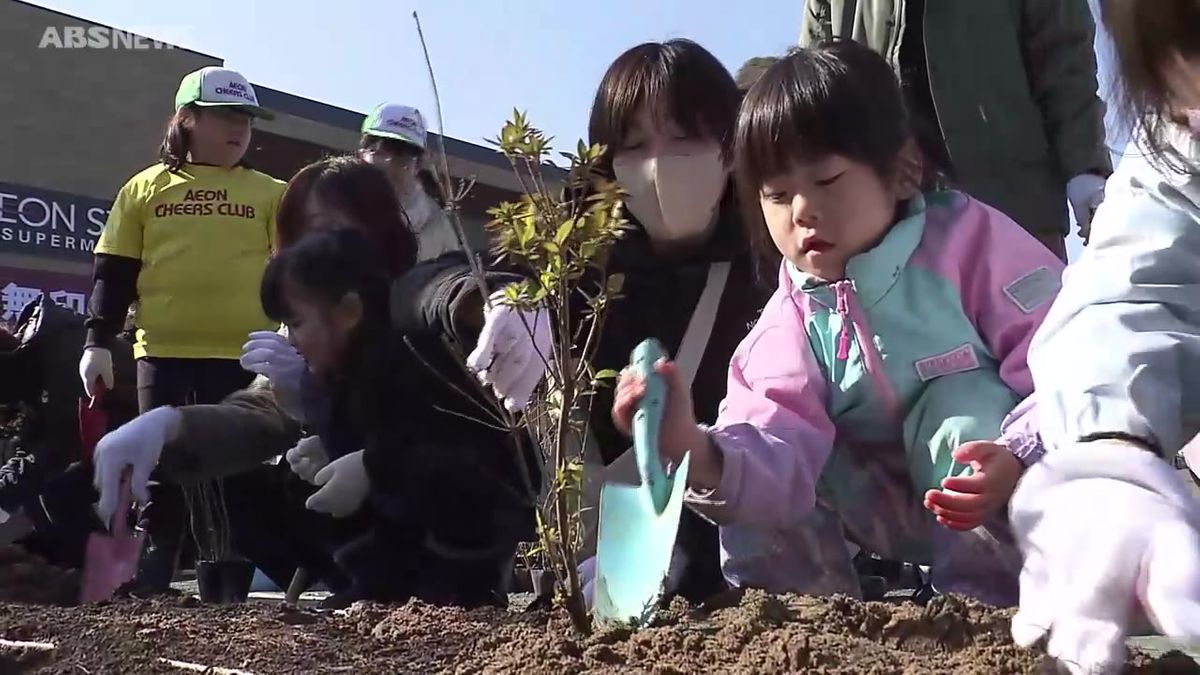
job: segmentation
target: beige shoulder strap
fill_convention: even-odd
[[[730,262],[717,262],[710,266],[706,283],[691,317],[678,351],[674,358],[679,369],[687,385],[691,387],[710,338],[731,267]]]

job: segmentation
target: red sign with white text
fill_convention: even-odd
[[[48,293],[55,303],[68,308],[80,314],[86,314],[87,301],[91,293],[92,283],[89,276],[7,267],[0,267],[0,322],[10,323],[14,322],[26,305],[38,299],[42,293]]]

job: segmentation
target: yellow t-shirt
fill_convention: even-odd
[[[132,177],[119,191],[94,252],[137,259],[142,261],[138,282],[136,357],[199,358],[237,359],[250,331],[278,328],[264,315],[260,300],[260,283],[275,239],[274,218],[285,183],[251,169],[186,164],[174,173],[159,163]]]

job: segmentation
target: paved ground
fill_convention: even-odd
[[[284,600],[285,593],[281,591],[268,591],[266,592],[251,592],[249,596],[249,602],[257,602],[278,604]],[[317,590],[303,593],[300,598],[300,606],[314,606],[331,594],[327,591]],[[173,583],[171,587],[183,593],[198,597],[198,585],[194,579],[187,579]],[[184,578],[189,575],[183,574]]]
[[[1157,655],[1178,649],[1200,663],[1200,645],[1188,645],[1178,644],[1162,636],[1142,636],[1129,639],[1129,644],[1152,655]]]

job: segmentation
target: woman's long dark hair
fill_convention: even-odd
[[[190,150],[190,131],[187,126],[187,121],[204,114],[202,108],[193,104],[187,104],[176,111],[168,121],[166,130],[158,152],[159,161],[173,172],[177,171],[188,162],[188,154]],[[242,168],[252,168],[244,157],[234,166]]]
[[[361,321],[353,330],[341,362],[334,372],[326,374],[332,395],[349,405],[353,423],[379,422],[374,417],[379,402],[395,392],[386,391],[395,374],[390,364],[391,346],[390,294],[392,279],[387,260],[377,245],[362,231],[344,227],[310,232],[299,241],[275,255],[267,265],[261,285],[261,300],[264,311],[271,320],[286,324],[294,317],[294,309],[288,305],[287,289],[291,289],[316,302],[332,306],[352,293],[358,296],[362,307]]]
[[[1120,77],[1122,111],[1125,122],[1132,127],[1141,129],[1147,149],[1156,159],[1172,169],[1186,173],[1199,173],[1195,158],[1184,157],[1169,142],[1165,132],[1170,122],[1184,122],[1177,117],[1184,111],[1172,110],[1171,92],[1163,71],[1177,58],[1188,60],[1200,58],[1200,0],[1104,0],[1101,6],[1102,20],[1112,38]]]
[[[319,229],[345,227],[359,230],[382,251],[392,276],[399,277],[415,265],[417,258],[417,241],[400,205],[396,192],[383,170],[354,155],[340,155],[326,158],[302,168],[289,182],[276,213],[277,249],[284,250],[297,243],[306,233]],[[319,203],[320,218],[311,212],[314,199]]]

